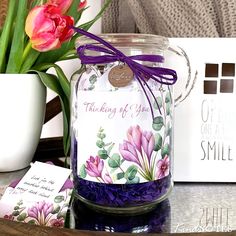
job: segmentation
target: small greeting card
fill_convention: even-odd
[[[13,182],[6,190],[0,201],[0,217],[11,220],[33,224],[38,225],[61,227],[63,227],[72,192],[73,186],[72,182],[68,178],[72,170],[48,164],[37,162],[35,162],[30,169],[20,181]]]

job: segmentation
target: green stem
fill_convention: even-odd
[[[23,63],[29,54],[32,48],[31,46],[31,42],[29,41],[24,50],[22,59]]]
[[[1,32],[0,47],[0,73],[4,72],[5,68],[5,64],[8,59],[6,56],[6,53],[10,37],[11,31],[12,26],[14,18],[14,13],[16,9],[16,0],[10,0],[8,6],[8,11],[3,29],[2,34]]]
[[[164,116],[164,120],[163,118],[164,122],[164,127],[166,130],[166,110],[165,105],[166,105],[164,101],[163,90],[161,90],[162,105],[163,106]],[[164,145],[166,136],[165,138],[166,134],[166,133],[164,130],[164,136],[162,142],[163,140],[162,145],[163,147]]]

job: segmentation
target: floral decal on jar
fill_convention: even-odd
[[[101,127],[97,134],[96,146],[98,149],[97,153],[90,154],[85,163],[79,166],[79,177],[88,180],[103,183],[133,184],[158,180],[168,176],[170,172],[170,154],[172,127],[172,101],[171,94],[167,87],[165,91],[161,86],[159,90],[159,95],[153,105],[154,109],[158,112],[160,108],[161,113],[153,119],[153,123],[149,130],[141,128],[141,124],[131,125],[125,132],[125,138],[120,137],[121,141],[118,143],[107,141],[107,135],[110,136],[110,133],[105,133],[105,130]]]

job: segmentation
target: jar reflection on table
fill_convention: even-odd
[[[170,204],[168,198],[166,200],[158,204],[156,208],[152,211],[148,213],[133,216],[115,215],[109,215],[94,211],[89,208],[78,200],[75,200],[72,207],[74,222],[74,227],[79,230],[84,230],[101,231],[112,232],[135,233],[168,233],[170,230],[170,221],[171,223],[170,214]]]

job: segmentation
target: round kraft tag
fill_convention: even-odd
[[[108,75],[108,79],[112,86],[113,85],[115,87],[124,87],[128,85],[133,79],[134,78],[134,74],[132,70],[130,69],[128,65],[124,64],[125,65],[118,65],[112,68],[109,73]]]

